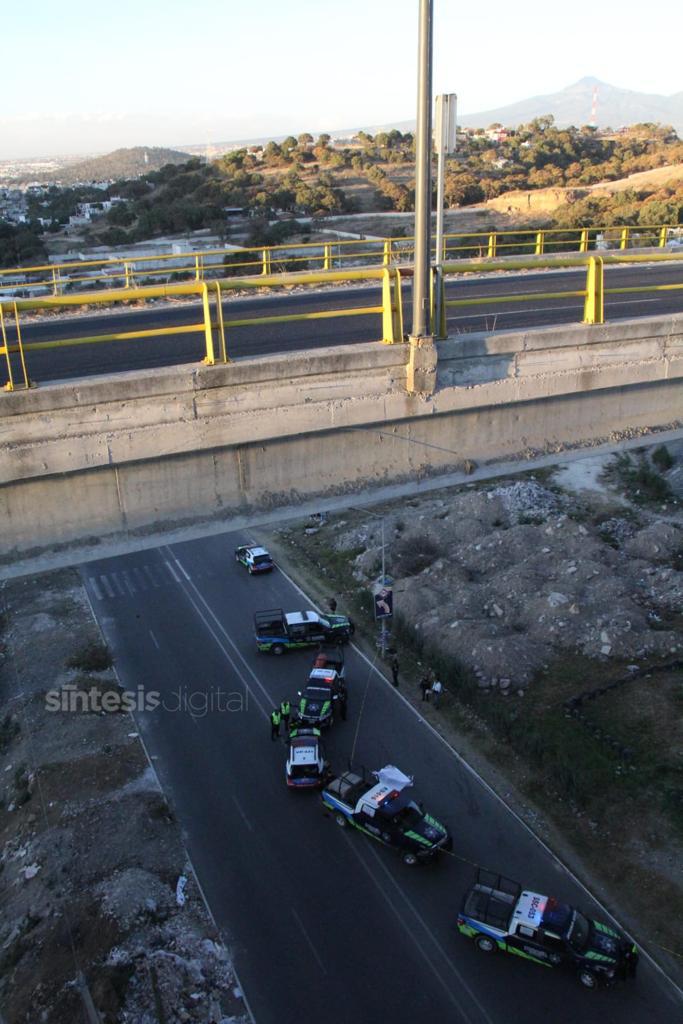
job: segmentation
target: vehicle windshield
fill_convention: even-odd
[[[590,924],[587,918],[577,910],[574,910],[572,918],[566,934],[566,938],[569,944],[575,952],[581,953],[587,948],[590,935]]]
[[[290,776],[293,778],[317,778],[319,775],[319,769],[317,764],[313,764],[311,765],[292,765],[290,772]]]
[[[414,803],[410,803],[393,816],[393,821],[405,829],[411,829],[420,824],[422,820],[423,816],[418,807]]]
[[[304,697],[308,699],[325,701],[331,699],[331,689],[327,687],[320,687],[308,686],[304,693]]]
[[[331,628],[330,620],[322,616],[319,616],[318,622],[323,628],[327,629]]]

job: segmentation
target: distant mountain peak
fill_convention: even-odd
[[[552,115],[558,127],[581,126],[595,122],[599,128],[613,128],[636,123],[658,123],[672,126],[683,138],[683,93],[669,96],[642,93],[617,87],[591,76],[585,76],[557,93],[535,96],[503,107],[458,117],[459,124],[468,127],[484,127],[493,123],[500,123],[508,127],[516,127],[542,116]],[[595,90],[597,94],[594,104],[592,94]]]

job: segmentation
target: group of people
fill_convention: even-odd
[[[433,670],[429,670],[421,678],[419,685],[422,697],[422,701],[432,701],[434,705],[438,708],[443,691],[443,686]]]
[[[433,669],[429,669],[422,677],[419,683],[422,701],[432,702],[438,708],[444,690],[441,682],[437,677]],[[278,708],[274,708],[270,715],[271,725],[271,739],[276,740],[280,735],[280,726],[284,725],[284,733],[287,737],[291,712],[291,703],[287,700],[283,700]],[[399,677],[400,667],[397,655],[393,653],[390,663],[393,687],[399,688]],[[336,613],[337,603],[336,598],[332,597],[328,599],[328,606],[332,614]]]
[[[271,725],[271,740],[275,741],[280,735],[280,725],[284,724],[284,733],[287,737],[291,712],[291,704],[289,700],[283,700],[278,707],[274,708],[270,715]]]

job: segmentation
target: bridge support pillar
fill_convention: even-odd
[[[438,356],[438,351],[432,336],[417,337],[409,336],[409,359],[407,369],[406,387],[409,394],[433,395],[436,389],[436,383]]]

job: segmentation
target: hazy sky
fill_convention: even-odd
[[[0,158],[109,151],[120,146],[187,144],[367,126],[415,117],[418,0],[120,0],[98,7],[89,0],[27,0],[6,5],[3,11],[2,102],[0,109]],[[640,0],[608,0],[555,4],[546,0],[490,0],[486,3],[434,0],[434,91],[458,93],[460,113],[467,114],[498,107],[534,95],[556,92],[588,74],[625,89],[669,95],[683,90],[682,65],[665,39],[678,39],[683,22],[679,0],[659,0],[649,7]]]

